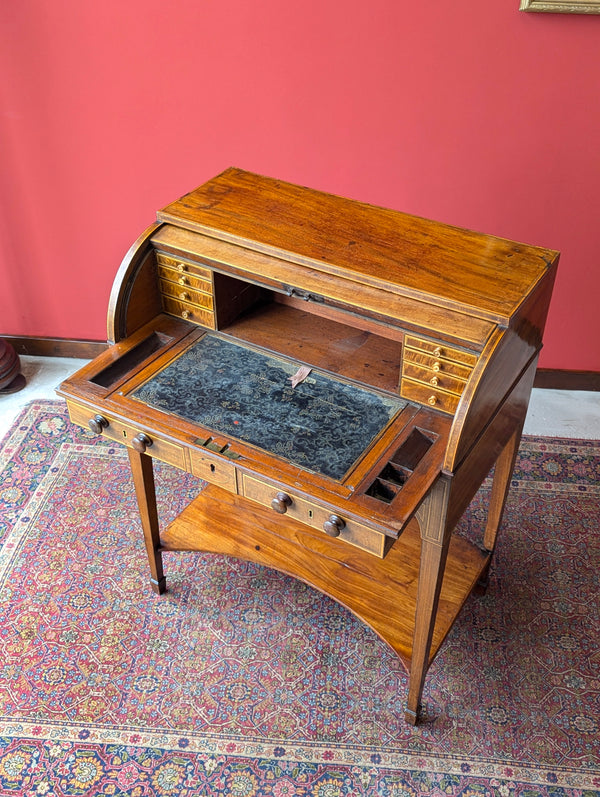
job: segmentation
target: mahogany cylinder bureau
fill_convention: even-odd
[[[304,188],[232,168],[166,207],[128,252],[116,276],[108,312],[108,349],[59,387],[74,422],[127,446],[143,526],[153,589],[160,594],[167,588],[161,553],[166,550],[199,550],[222,553],[275,567],[314,586],[349,608],[391,646],[410,673],[406,720],[416,724],[426,672],[471,590],[485,586],[529,400],[558,261],[557,252],[476,233]],[[156,458],[199,477],[208,484],[168,528],[158,528],[152,459]],[[456,532],[456,524],[494,465],[486,528],[475,544]]]

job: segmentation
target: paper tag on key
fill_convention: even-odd
[[[300,367],[296,373],[292,376],[287,379],[291,382],[292,389],[294,388],[299,384],[305,380],[310,373],[312,369],[305,365]]]

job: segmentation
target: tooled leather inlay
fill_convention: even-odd
[[[151,406],[199,424],[203,427],[246,442],[308,470],[339,480],[343,477],[375,438],[407,403],[403,400],[345,382],[314,370],[294,388],[289,380],[298,370],[298,363],[283,357],[276,357],[217,335],[208,333],[132,394],[135,398]]]

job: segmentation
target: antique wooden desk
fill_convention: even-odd
[[[59,387],[73,421],[128,447],[150,565],[152,589],[161,594],[166,588],[161,553],[165,550],[199,550],[223,553],[277,568],[316,587],[349,608],[390,644],[411,674],[405,719],[416,724],[426,670],[472,589],[485,585],[524,421],[558,261],[558,253],[463,230],[310,190],[231,168],[159,212],[157,221],[132,246],[116,276],[108,313],[109,349]],[[210,483],[167,529],[158,528],[152,462],[157,457]],[[458,520],[495,464],[487,525],[476,546],[454,531]]]

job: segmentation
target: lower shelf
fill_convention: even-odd
[[[411,521],[384,558],[380,559],[291,519],[280,515],[210,484],[198,496],[161,535],[162,550],[194,550],[224,554],[274,568],[301,580],[341,603],[374,630],[395,652],[409,671],[411,663],[420,556],[420,536],[418,522]],[[467,541],[455,535],[451,543],[436,620],[430,656],[431,662],[487,563],[487,556]]]

